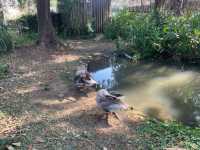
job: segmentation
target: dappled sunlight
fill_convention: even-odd
[[[76,100],[76,99],[72,97],[67,97],[69,98],[65,98],[61,100],[59,99],[54,98],[56,99],[45,99],[40,101],[40,104],[43,105],[49,106],[52,105],[60,105],[68,103],[75,102]]]
[[[73,41],[71,44],[74,50],[71,51],[77,51],[77,50],[84,53],[87,52],[91,53],[92,51],[92,53],[97,52],[105,51],[105,50],[109,51],[115,48],[115,45],[113,43],[109,42],[103,42],[91,41],[87,40],[84,40],[80,41]]]
[[[55,115],[51,115],[54,117],[56,117],[63,116],[75,113],[77,111],[83,110],[86,111],[92,107],[96,106],[95,99],[95,97],[93,96],[89,98],[88,99],[82,98],[80,100],[76,101],[72,101],[68,100],[70,98],[67,98],[67,97],[60,101],[54,99],[52,103],[51,101],[53,100],[44,100],[44,102],[40,102],[36,105],[45,111],[48,111],[54,108],[62,108],[55,111]]]
[[[24,94],[36,92],[36,91],[40,91],[42,89],[40,85],[40,83],[32,85],[31,85],[27,87],[24,87],[18,88],[14,91],[18,94]]]
[[[11,77],[6,80],[3,80],[1,86],[6,90],[0,95],[4,97],[1,104],[3,104],[1,116],[2,116],[0,124],[0,137],[6,138],[9,137],[16,138],[16,141],[26,148],[33,145],[33,149],[49,149],[45,144],[49,145],[54,141],[69,142],[65,145],[71,145],[72,142],[85,145],[91,144],[95,148],[95,142],[89,139],[92,134],[105,141],[109,138],[115,143],[117,143],[119,138],[112,139],[112,134],[116,134],[118,136],[122,135],[126,132],[129,133],[120,122],[111,116],[109,120],[113,127],[106,126],[100,122],[98,122],[98,115],[102,115],[102,111],[99,111],[96,107],[95,92],[84,94],[75,91],[67,81],[61,77],[61,74],[68,75],[65,71],[72,72],[76,67],[80,60],[95,57],[111,52],[113,47],[113,43],[96,42],[89,40],[85,41],[80,40],[72,43],[72,46],[74,44],[73,50],[57,51],[35,47],[25,47],[22,49],[15,49],[12,60],[8,60],[12,70]],[[72,135],[72,139],[68,140],[67,138],[71,138]],[[136,123],[135,119],[132,123]]]
[[[21,89],[17,89],[16,92],[18,94],[24,94],[33,92],[38,90],[39,88],[36,86],[32,86],[32,87]]]
[[[21,75],[21,79],[22,78],[26,77],[24,78],[28,77],[31,77],[39,74],[41,72],[35,71],[31,71],[27,73],[23,73],[25,74]]]
[[[61,55],[52,55],[53,61],[53,62],[58,64],[61,63],[69,62],[76,61],[80,59],[80,56],[78,55],[74,55],[70,54],[64,55],[65,54]]]
[[[94,49],[98,47],[94,44],[95,45],[88,45],[86,48],[86,45],[76,45],[75,48],[80,50],[87,51],[89,50],[87,49]]]
[[[51,142],[55,140],[59,142],[71,142],[67,144],[72,144],[72,142],[75,142],[77,146],[77,144],[84,144],[81,142],[87,143],[87,145],[91,145],[95,146],[95,144],[93,140],[93,138],[97,140],[106,141],[109,139],[110,142],[114,144],[114,143],[119,144],[125,144],[127,139],[132,138],[136,138],[136,135],[135,135],[133,130],[129,130],[128,128],[124,128],[124,126],[116,126],[105,128],[101,128],[100,124],[97,122],[95,116],[90,113],[94,109],[92,108],[85,112],[81,111],[77,111],[70,115],[60,116],[61,117],[48,118],[51,116],[39,114],[36,118],[35,118],[26,122],[18,127],[16,131],[16,135],[25,138],[27,138],[32,141],[32,144],[36,149],[38,145],[43,143],[47,140]],[[120,143],[118,143],[119,139],[122,138],[123,136],[123,140],[120,140]],[[14,132],[10,132],[11,135]]]
[[[29,115],[28,114],[24,114],[24,115],[19,117],[15,117],[7,115],[5,116],[7,117],[0,117],[1,122],[0,123],[0,139],[3,135],[3,137],[8,134],[13,133],[15,133],[17,130],[17,128],[23,126],[23,124],[27,123],[27,119]]]
[[[193,5],[192,0],[180,0],[164,2],[165,0],[158,1],[142,0],[119,0],[114,3],[110,0],[80,0],[76,1],[70,0],[40,0],[6,0],[0,2],[0,21],[1,25],[0,38],[0,67],[0,149],[16,150],[20,149],[35,150],[69,150],[73,149],[82,150],[99,150],[168,149],[168,147],[199,148],[200,106],[200,67],[195,63],[200,64],[199,42],[199,24],[200,14],[196,14],[197,8],[188,9]],[[102,94],[101,89],[109,92]],[[126,6],[127,10],[119,12]],[[83,65],[86,70],[82,71]]]

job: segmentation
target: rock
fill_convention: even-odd
[[[103,150],[108,150],[108,148],[107,147],[103,147]]]
[[[63,98],[65,96],[63,95],[65,94],[62,93],[58,94],[59,99],[60,98]]]
[[[77,100],[73,97],[68,97],[67,100],[71,101],[75,101]]]
[[[101,56],[103,54],[101,53],[97,52],[92,55],[96,56]]]
[[[196,116],[195,119],[197,122],[200,122],[200,116]]]
[[[12,143],[13,146],[20,147],[21,145],[21,143],[19,142],[15,143]]]

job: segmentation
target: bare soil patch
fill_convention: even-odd
[[[84,95],[76,91],[72,86],[70,78],[74,78],[69,76],[83,58],[86,60],[92,57],[97,57],[101,55],[109,55],[114,49],[114,44],[109,42],[89,40],[70,40],[71,49],[54,50],[54,49],[47,50],[36,47],[26,47],[14,50],[14,52],[0,60],[10,65],[10,76],[6,79],[0,80],[0,138],[12,138],[15,142],[19,142],[22,144],[15,149],[25,149],[31,150],[36,149],[40,150],[49,149],[53,149],[57,150],[64,149],[79,149],[84,150],[105,149],[124,149],[129,150],[136,149],[135,140],[137,138],[134,133],[136,125],[143,119],[135,112],[126,113],[129,117],[130,121],[126,126],[121,124],[119,121],[112,117],[109,118],[109,121],[112,126],[108,126],[103,122],[98,122],[97,117],[101,112],[96,108],[95,101],[95,92],[91,92],[86,95]]]

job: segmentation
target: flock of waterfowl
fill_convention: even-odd
[[[106,89],[101,89],[98,83],[93,79],[91,74],[88,71],[86,66],[84,64],[83,66],[79,66],[76,72],[74,80],[75,87],[82,91],[83,90],[92,88],[97,90],[96,99],[96,103],[97,107],[101,109],[105,112],[106,119],[107,121],[108,116],[110,113],[115,115],[118,119],[120,119],[117,115],[117,113],[115,112],[122,110],[126,110],[128,109],[128,105],[126,103],[122,102],[123,95],[116,92],[109,91]]]

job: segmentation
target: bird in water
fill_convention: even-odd
[[[75,86],[79,89],[87,89],[91,87],[96,88],[97,84],[98,85],[96,81],[93,79],[91,75],[87,70],[86,66],[81,66],[77,69],[74,80]]]
[[[122,121],[121,118],[122,120],[121,116],[119,116],[118,112],[121,110],[127,110],[129,108],[128,105],[121,101],[123,97],[123,95],[115,92],[109,92],[105,89],[102,89],[97,92],[96,100],[97,106],[98,107],[105,111],[106,113],[106,122],[108,119],[108,115],[110,114],[114,114],[116,118],[120,120],[121,121]]]

